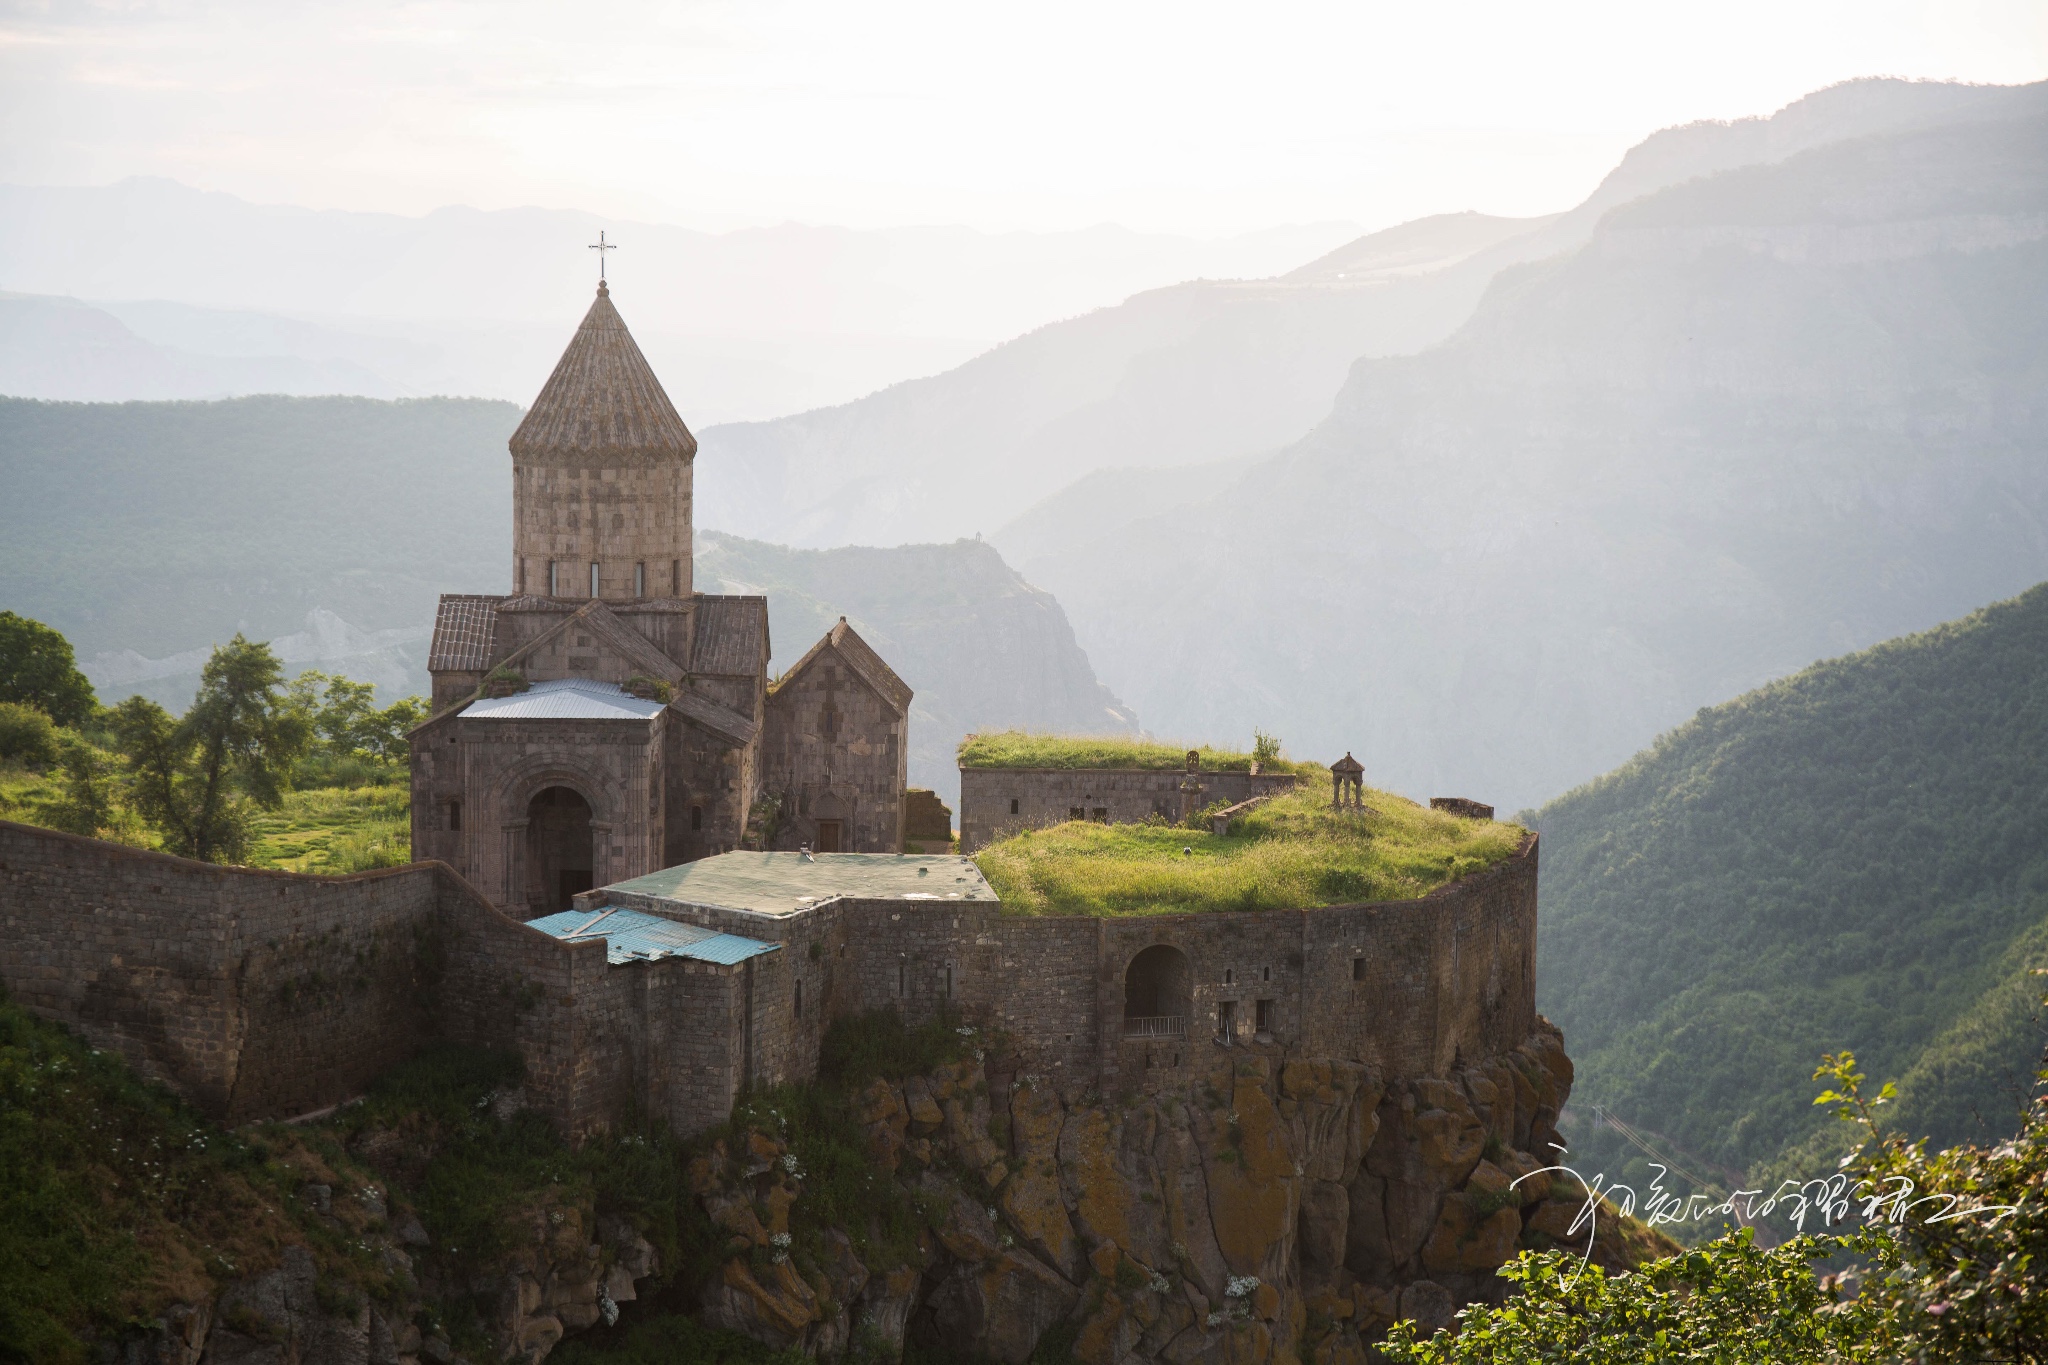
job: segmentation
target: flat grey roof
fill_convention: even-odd
[[[461,713],[464,718],[500,720],[515,719],[609,719],[648,720],[662,712],[665,703],[633,697],[615,683],[573,678],[536,682],[525,692],[502,698],[485,698],[472,703]]]
[[[675,956],[728,965],[780,949],[780,945],[713,931],[619,907],[607,907],[597,912],[567,910],[527,922],[531,926],[567,942],[598,937],[606,942],[608,964],[615,965]]]
[[[819,853],[807,860],[801,853],[736,851],[684,864],[610,886],[604,890],[769,915],[790,915],[833,897],[890,900],[995,903],[995,894],[970,858],[952,855]]]

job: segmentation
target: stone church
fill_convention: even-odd
[[[843,619],[784,674],[771,681],[768,606],[765,597],[698,594],[692,586],[692,480],[696,445],[600,282],[595,301],[510,443],[514,485],[512,593],[441,597],[430,649],[433,716],[412,733],[412,844],[415,858],[445,860],[498,905],[522,920],[567,907],[573,894],[736,848],[896,853],[902,849],[910,689]]]

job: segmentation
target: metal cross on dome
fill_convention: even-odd
[[[605,271],[604,267],[605,253],[618,249],[617,244],[608,243],[605,239],[605,233],[601,230],[599,243],[589,245],[588,249],[597,250],[600,254],[600,277],[601,283],[605,281]]]

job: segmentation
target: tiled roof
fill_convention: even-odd
[[[601,283],[596,298],[538,397],[508,443],[515,457],[693,457],[697,443],[679,416],[609,298],[608,287]]]
[[[768,610],[765,596],[728,596],[706,595],[697,598],[691,672],[717,676],[753,676],[764,667],[768,650]]]
[[[528,922],[529,926],[570,942],[602,937],[606,944],[608,965],[618,965],[667,957],[680,957],[728,965],[780,949],[780,945],[722,933],[620,907],[608,907],[600,911],[574,910],[561,912]]]
[[[633,697],[615,683],[575,678],[535,682],[527,691],[506,697],[481,699],[470,704],[462,713],[465,719],[513,720],[542,719],[604,719],[649,720],[664,710],[664,703]]]
[[[443,595],[439,601],[428,661],[429,671],[480,671],[487,667],[495,635],[496,613],[503,598],[495,596],[465,595]]]

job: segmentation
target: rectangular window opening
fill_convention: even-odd
[[[551,559],[547,563],[548,596],[559,596],[558,567],[557,561]]]
[[[1013,815],[1019,814],[1019,799],[1013,798],[1009,802],[1010,808],[1009,813]]]
[[[1262,980],[1266,982],[1271,982],[1271,968],[1269,964],[1262,969]]]
[[[680,597],[681,580],[680,575],[680,559],[674,559],[671,563],[671,596]]]
[[[1086,812],[1084,807],[1069,807],[1068,820],[1079,821],[1086,819]]]
[[[448,821],[447,828],[451,831],[460,831],[462,827],[461,820],[462,807],[460,800],[455,800],[448,803]]]
[[[1091,812],[1092,821],[1105,824],[1109,823],[1109,810],[1105,807],[1094,807]]]
[[[647,596],[646,587],[646,566],[644,562],[638,562],[635,566],[634,595],[636,599],[643,599]]]
[[[899,962],[897,971],[896,992],[899,998],[907,996],[907,965]]]
[[[692,806],[691,811],[691,830],[696,831],[701,831],[703,812],[701,806]]]
[[[523,596],[527,590],[527,562],[523,556],[518,559],[517,568],[517,580],[516,591]]]
[[[794,1018],[802,1019],[803,1009],[803,982],[799,980],[794,984],[793,1007]]]
[[[944,983],[943,990],[944,998],[951,999],[953,995],[954,981],[954,967],[949,963],[944,970]]]
[[[600,594],[600,562],[592,561],[589,567],[589,596],[596,599]]]
[[[1274,1001],[1270,999],[1258,999],[1255,1005],[1255,1032],[1266,1035],[1272,1031]]]
[[[1224,1001],[1219,1004],[1218,1011],[1220,1036],[1227,1043],[1233,1040],[1236,1031],[1235,1008],[1235,1001]]]
[[[1352,981],[1357,982],[1363,982],[1365,978],[1365,965],[1363,957],[1352,959]]]

